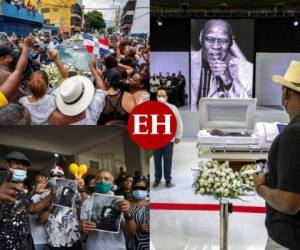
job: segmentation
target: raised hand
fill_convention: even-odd
[[[89,63],[89,66],[91,70],[94,69],[96,69],[96,57],[93,55]]]
[[[52,49],[48,51],[47,54],[49,59],[54,61],[58,59],[58,54],[56,50],[54,49]]]
[[[29,48],[33,47],[33,43],[34,45],[33,40],[33,36],[31,35],[29,36],[27,36],[24,40],[24,47]]]
[[[126,214],[130,213],[130,205],[129,201],[125,200],[121,200],[117,202],[118,206],[119,206],[119,210],[124,213]]]
[[[76,179],[76,181],[78,184],[78,190],[79,192],[83,192],[84,190],[85,183],[83,179]]]
[[[47,190],[46,188],[48,184],[48,179],[47,177],[43,177],[40,183],[37,184],[35,188],[35,192],[40,193],[42,193],[46,191]]]
[[[16,183],[4,182],[0,187],[0,200],[5,201],[16,202],[15,196],[16,192],[23,192],[25,193],[26,191],[23,186],[22,183]]]
[[[82,232],[85,234],[88,234],[94,231],[95,231],[96,227],[96,224],[92,222],[88,221],[81,221],[80,227]]]
[[[222,80],[225,86],[226,86],[232,83],[232,77],[230,73],[229,66],[227,62],[217,59],[210,63],[210,67],[213,75],[215,76],[219,76]]]

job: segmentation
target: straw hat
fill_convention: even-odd
[[[280,84],[297,92],[300,92],[300,61],[298,61],[292,60],[284,76],[276,75],[273,76],[273,81],[276,83]]]
[[[79,114],[85,110],[90,104],[93,98],[95,91],[94,85],[91,80],[86,77],[82,76],[73,76],[63,81],[61,85],[57,88],[56,93],[56,103],[58,108],[60,112],[68,116],[74,116]]]

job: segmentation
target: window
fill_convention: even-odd
[[[90,167],[93,168],[99,169],[99,162],[90,160]]]
[[[48,8],[42,8],[41,11],[41,13],[49,13],[50,11],[50,9]]]

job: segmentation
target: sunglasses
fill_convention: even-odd
[[[50,175],[50,177],[55,178],[55,177],[60,178],[64,176],[65,175]]]
[[[136,186],[132,188],[133,192],[135,190],[137,190],[147,191],[148,188],[144,186]]]

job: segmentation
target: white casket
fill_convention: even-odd
[[[200,130],[198,133],[198,153],[199,157],[212,158],[218,159],[218,153],[221,159],[226,159],[225,154],[231,159],[246,159],[253,160],[267,157],[267,153],[269,149],[262,141],[262,137],[258,136],[254,133],[255,124],[256,98],[238,99],[205,98],[204,98],[201,98],[199,105],[200,119]]]

